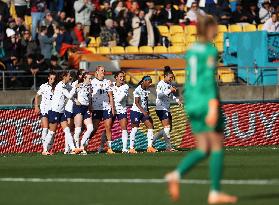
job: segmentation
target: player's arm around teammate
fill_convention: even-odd
[[[112,89],[113,90],[113,94],[115,111],[116,112],[113,118],[113,121],[117,118],[121,127],[122,131],[122,145],[123,143],[122,149],[122,153],[128,153],[127,147],[128,135],[127,126],[128,122],[127,117],[127,101],[129,89],[129,87],[125,82],[125,72],[123,71],[119,71],[114,76],[116,81]]]
[[[79,85],[78,83],[70,92],[66,89],[66,84],[70,82],[71,77],[69,72],[65,71],[64,71],[61,76],[62,80],[56,85],[51,103],[51,108],[48,114],[49,114],[49,130],[47,135],[43,144],[43,150],[42,154],[44,155],[48,155],[52,154],[48,151],[51,149],[58,123],[60,123],[62,128],[63,128],[65,135],[65,142],[66,140],[71,150],[71,154],[76,154],[80,152],[80,150],[75,147],[68,123],[64,111],[65,113],[65,107],[66,99],[71,99],[74,95],[76,91],[76,88],[80,86]]]
[[[224,121],[222,115],[217,84],[215,78],[215,73],[217,57],[218,52],[211,42],[213,41],[217,34],[217,24],[213,17],[207,16],[203,16],[198,18],[197,31],[199,38],[199,42],[193,44],[186,54],[187,72],[187,80],[186,80],[184,96],[186,104],[185,109],[193,132],[196,138],[196,147],[197,149],[187,154],[178,166],[175,171],[169,173],[166,177],[169,183],[169,192],[173,200],[177,200],[179,197],[179,179],[188,172],[203,159],[210,155],[209,168],[211,183],[210,191],[208,197],[208,203],[213,204],[236,203],[237,197],[228,195],[221,192],[221,180],[222,176],[224,155],[223,146],[223,141],[224,137],[223,133],[224,129]]]
[[[163,136],[167,145],[166,148],[167,151],[176,151],[172,148],[170,139],[171,138],[170,134],[172,127],[172,116],[170,110],[170,104],[171,100],[175,100],[179,105],[182,105],[181,101],[177,98],[175,97],[174,93],[178,92],[177,91],[176,87],[172,86],[171,84],[174,79],[174,75],[172,71],[169,66],[166,66],[164,72],[164,80],[161,80],[158,84],[156,90],[157,95],[156,102],[156,113],[163,126],[163,129],[158,132],[154,137],[153,143],[154,142],[159,138]]]
[[[48,132],[49,123],[48,120],[48,111],[50,110],[50,106],[55,86],[56,73],[52,72],[51,71],[48,75],[48,82],[44,84],[41,85],[35,97],[35,103],[34,101],[35,107],[35,112],[38,114],[40,114],[41,120],[42,133],[41,135],[42,143],[43,143]],[[41,102],[39,107],[39,96],[40,96],[42,97]]]
[[[132,153],[136,153],[134,146],[135,138],[138,129],[141,121],[142,122],[143,122],[147,129],[147,137],[148,145],[147,152],[151,152],[152,153],[158,151],[152,146],[153,138],[153,121],[151,117],[150,117],[148,105],[148,96],[150,92],[148,89],[152,84],[152,80],[150,76],[144,76],[133,93],[134,97],[134,102],[132,107],[130,116],[132,129],[130,135],[130,148],[129,152]]]

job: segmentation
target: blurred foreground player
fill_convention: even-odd
[[[228,195],[221,192],[220,182],[222,177],[224,153],[223,150],[223,138],[224,122],[219,101],[219,97],[218,90],[215,79],[215,75],[217,52],[216,48],[211,44],[217,33],[217,25],[214,19],[209,16],[198,17],[197,31],[199,36],[199,42],[193,44],[186,53],[187,71],[187,80],[186,80],[184,97],[186,103],[185,110],[189,118],[192,130],[196,138],[196,143],[197,149],[186,155],[174,171],[166,175],[166,178],[168,182],[168,190],[171,197],[175,201],[179,199],[180,192],[179,182],[180,178],[187,173],[202,160],[206,158],[209,154],[210,158],[210,173],[211,185],[207,203],[212,204],[237,203],[237,197]]]

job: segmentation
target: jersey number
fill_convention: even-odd
[[[196,85],[197,79],[197,58],[196,56],[192,56],[189,60],[190,70],[191,68],[190,75],[190,81],[192,85]]]

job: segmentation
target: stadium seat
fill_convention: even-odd
[[[110,48],[108,47],[99,47],[97,51],[98,51],[99,54],[110,54]]]
[[[246,32],[252,32],[257,31],[256,25],[250,24],[243,26],[243,31]]]
[[[129,73],[126,73],[125,77],[125,81],[126,83],[130,83],[131,81],[131,77]]]
[[[175,82],[178,84],[184,84],[185,82],[185,70],[174,70],[173,73],[174,71],[175,78]]]
[[[219,82],[224,83],[231,83],[235,82],[235,73],[229,68],[220,68],[217,70],[217,74],[219,81]]]
[[[173,25],[171,26],[170,27],[170,34],[173,35],[180,33],[184,33],[183,28],[182,26],[177,25]]]
[[[96,42],[95,46],[98,47],[100,46],[101,42],[101,38],[100,37],[96,37]]]
[[[157,27],[159,31],[162,36],[167,36],[168,38],[169,34],[169,30],[167,26],[159,26]]]
[[[184,34],[180,35],[178,34],[176,35],[175,35],[171,37],[171,41],[172,45],[177,46],[183,46],[185,43],[185,38]]]
[[[221,42],[224,42],[224,33],[218,33],[218,34],[215,39],[214,42],[219,42],[217,43]]]
[[[150,46],[143,46],[139,48],[139,52],[141,53],[148,54],[153,54],[153,48]]]
[[[262,31],[263,27],[263,24],[259,24],[257,28],[259,30],[257,31]]]
[[[154,54],[158,54],[157,53],[159,54],[164,53],[168,53],[168,51],[166,47],[164,46],[157,46],[155,47],[154,48]]]
[[[192,25],[187,25],[189,26],[185,26],[184,30],[187,35],[196,35],[197,33],[197,31],[196,26]]]
[[[13,16],[11,17],[15,19],[17,17],[14,3],[11,3],[10,8],[10,15]]]
[[[242,32],[242,26],[235,24],[233,25],[229,25],[229,32]]]
[[[227,32],[228,30],[226,25],[218,25],[218,32],[221,33]]]
[[[114,54],[124,54],[125,52],[124,47],[118,46],[113,46],[115,47],[111,47],[111,53]]]
[[[171,46],[168,48],[168,52],[171,53],[184,53],[185,51],[185,46]]]
[[[224,46],[223,42],[217,42],[216,44],[215,42],[216,49],[217,47],[218,52],[222,53],[224,50]]]
[[[196,40],[196,36],[192,35],[188,36],[186,36],[185,41],[185,45],[188,46],[193,43],[196,42],[197,38]]]
[[[130,76],[130,82],[133,84],[138,84],[138,83],[142,78],[144,75],[142,72],[136,72],[130,73],[128,72]]]
[[[32,17],[30,16],[25,16],[25,25],[29,28],[27,29],[31,30],[32,24]]]
[[[94,47],[87,47],[86,50],[89,51],[94,54],[96,53],[96,48]]]
[[[90,41],[88,45],[88,47],[94,47],[96,43],[96,41],[95,37],[87,37],[91,40]]]
[[[135,54],[139,53],[139,51],[138,47],[134,46],[128,46],[125,48],[125,52],[131,54]]]

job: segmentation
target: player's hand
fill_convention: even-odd
[[[177,89],[175,87],[171,87],[170,89],[172,93],[176,93]]]
[[[205,120],[206,120],[206,124],[211,127],[215,127],[217,123],[219,115],[218,110],[218,101],[214,99],[209,102],[209,110]]]
[[[39,106],[35,106],[35,113],[37,114],[41,113],[40,112]]]

